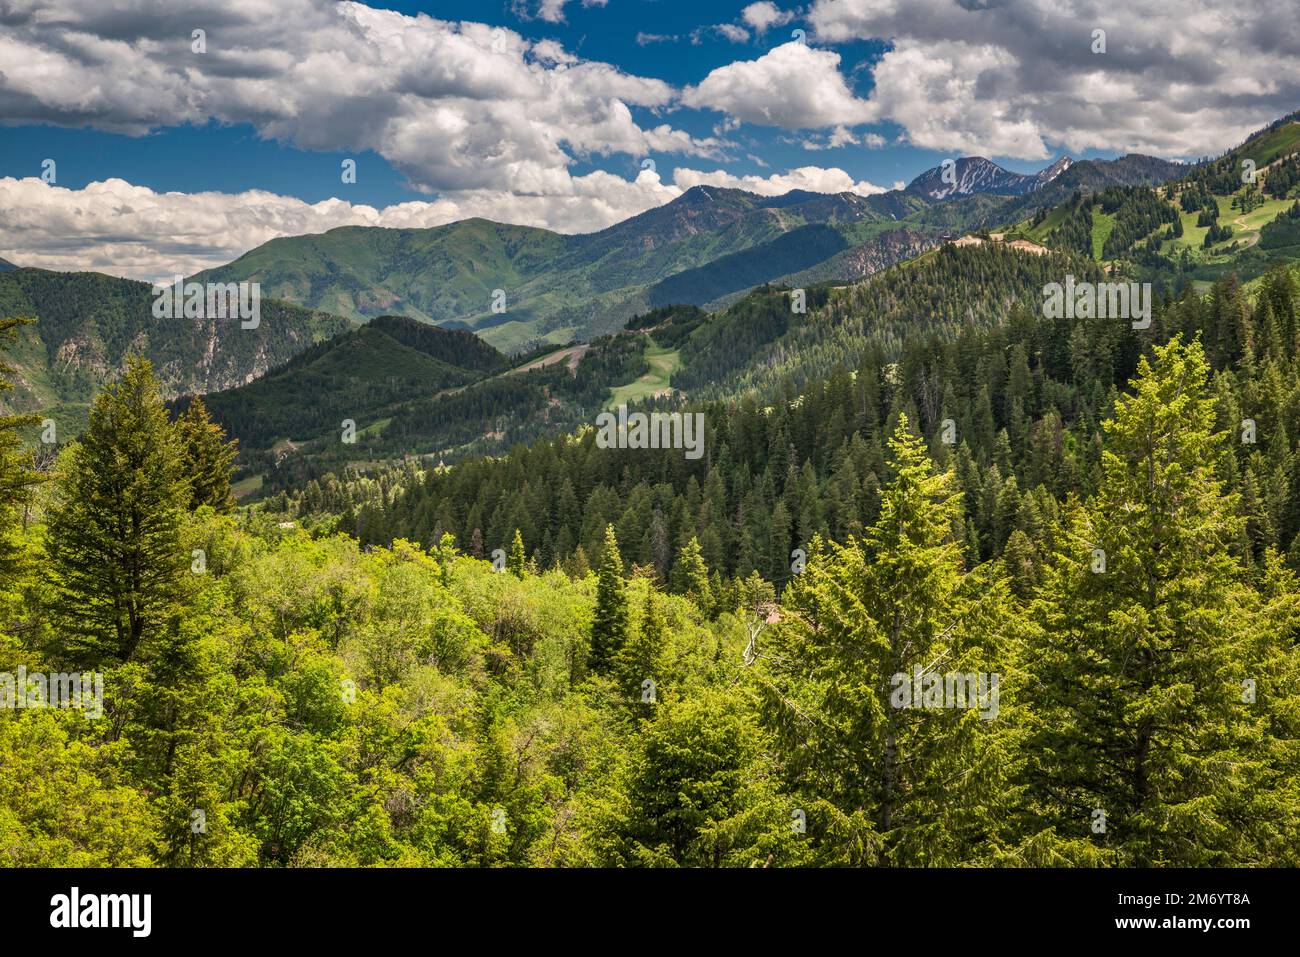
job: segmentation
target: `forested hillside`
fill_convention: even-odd
[[[70,437],[84,425],[85,407],[104,382],[122,373],[128,354],[144,355],[154,362],[164,395],[173,396],[188,392],[208,392],[246,383],[312,345],[349,327],[347,320],[271,299],[262,300],[257,328],[241,328],[240,319],[156,319],[152,312],[154,297],[151,285],[94,273],[61,273],[36,269],[14,269],[0,272],[0,318],[25,318],[32,321],[16,331],[16,340],[10,345],[9,362],[14,366],[13,389],[0,398],[5,408],[26,411],[43,408]]]
[[[1279,273],[1265,300],[1247,309],[1236,286],[1168,306],[1152,341],[1096,327],[1085,340],[1019,315],[1006,330],[971,330],[958,344],[922,343],[890,374],[839,374],[797,404],[714,414],[715,445],[701,480],[677,457],[593,450],[588,439],[430,475],[424,493],[444,486],[453,512],[478,481],[497,496],[509,477],[520,516],[460,541],[437,529],[371,548],[313,518],[310,531],[260,511],[229,514],[230,451],[198,403],[170,422],[149,363],[137,361],[96,399],[83,440],[64,451],[55,477],[29,473],[9,420],[0,433],[4,552],[0,668],[10,673],[101,672],[104,714],[50,707],[0,712],[0,857],[22,865],[800,866],[805,865],[1296,865],[1300,839],[1297,616],[1300,582],[1276,549],[1292,526],[1264,521],[1294,498],[1252,500],[1252,478],[1284,479],[1294,455],[1296,328],[1294,287]],[[757,556],[749,531],[764,507],[742,508],[735,545],[715,561],[715,528],[672,500],[679,479],[708,519],[740,488],[762,506],[771,492],[800,524]],[[900,706],[894,679],[937,666],[994,682],[971,707]],[[573,460],[587,469],[550,492],[583,539],[556,568],[531,520],[551,513],[536,491]],[[655,495],[689,536],[669,569],[657,563]],[[932,458],[920,437],[942,413],[958,416],[961,446]],[[1242,449],[1235,419],[1243,409],[1258,416],[1258,446]],[[115,567],[148,569],[147,576],[102,576],[106,555]],[[795,569],[777,549],[797,541],[807,553]],[[648,537],[629,523],[650,516]]]
[[[1035,190],[1014,198],[978,189],[936,201],[911,188],[863,196],[853,192],[830,194],[793,190],[779,196],[763,196],[737,189],[696,185],[668,203],[591,234],[562,235],[541,229],[470,219],[430,229],[338,228],[323,234],[273,239],[225,265],[197,275],[200,281],[259,281],[268,295],[363,321],[377,315],[400,314],[428,322],[471,329],[506,352],[528,351],[539,343],[562,344],[612,333],[634,315],[666,304],[725,305],[754,286],[769,282],[805,283],[858,280],[935,245],[945,232],[987,228],[1066,199],[1072,189],[1090,192],[1121,184],[1158,184],[1182,171],[1179,165],[1148,157],[1128,156],[1112,161],[1083,161],[1052,178],[1006,176],[1035,183]],[[938,168],[922,175],[938,178]]]
[[[874,522],[886,474],[886,440],[904,414],[926,438],[937,461],[953,465],[966,497],[962,533],[970,562],[999,556],[1017,529],[1038,552],[1040,533],[1070,495],[1089,495],[1099,487],[1102,459],[1096,430],[1134,370],[1145,343],[1177,336],[1202,343],[1214,374],[1210,384],[1218,400],[1217,429],[1241,436],[1243,418],[1255,422],[1250,442],[1235,441],[1224,452],[1220,477],[1240,488],[1253,561],[1269,546],[1289,550],[1300,530],[1300,471],[1296,456],[1296,276],[1282,267],[1270,274],[1252,303],[1235,280],[1224,280],[1203,298],[1191,290],[1160,304],[1151,331],[1139,332],[1120,319],[1048,320],[1017,307],[998,327],[965,326],[953,336],[921,333],[905,341],[898,358],[877,345],[799,393],[788,392],[768,408],[749,400],[708,406],[708,455],[693,463],[674,451],[597,449],[594,434],[541,442],[499,460],[471,461],[448,470],[435,470],[389,505],[373,505],[359,516],[366,540],[380,542],[394,536],[429,542],[450,531],[462,542],[480,539],[490,548],[508,544],[516,528],[542,567],[597,549],[604,526],[613,522],[629,556],[666,576],[692,538],[698,539],[710,569],[744,578],[755,569],[771,579],[787,578],[790,552],[818,535],[842,541]],[[940,433],[950,418],[949,445]]]
[[[570,350],[541,350],[510,362],[480,342],[478,348],[496,358],[456,372],[446,367],[464,361],[443,350],[421,358],[416,335],[429,342],[474,342],[468,332],[437,329],[400,317],[379,317],[365,327],[319,345],[250,384],[206,397],[214,418],[243,443],[242,472],[268,491],[288,489],[356,464],[391,464],[411,455],[451,463],[471,455],[497,454],[539,437],[564,435],[588,423],[619,394],[623,401],[660,401],[670,392],[698,401],[753,395],[766,404],[789,388],[825,378],[837,364],[854,364],[869,350],[892,357],[906,339],[927,332],[955,336],[966,326],[995,324],[1015,305],[1037,309],[1044,284],[1070,271],[1081,279],[1102,277],[1102,270],[1084,256],[1035,256],[992,245],[942,248],[861,283],[843,287],[811,286],[802,291],[805,312],[794,311],[790,288],[764,285],[712,315],[692,306],[668,306],[633,317],[626,329]],[[636,389],[657,355],[672,366],[660,379]],[[342,422],[356,423],[357,442],[341,443]]]
[[[214,419],[241,442],[240,491],[265,493],[303,487],[307,482],[354,468],[377,469],[414,458],[434,463],[505,451],[522,442],[573,431],[610,402],[612,389],[632,382],[648,370],[646,335],[626,332],[566,350],[541,349],[512,361],[465,330],[449,330],[390,315],[319,344],[249,384],[204,397]],[[182,397],[174,406],[183,409],[189,400]]]
[[[1286,122],[1170,184],[1098,184],[1004,228],[950,242],[857,283],[745,284],[770,271],[723,255],[719,274],[678,272],[678,288],[731,301],[715,312],[671,300],[586,343],[509,358],[470,333],[389,314],[353,330],[322,314],[280,312],[284,361],[239,387],[178,398],[176,384],[267,359],[255,343],[195,371],[174,326],[141,329],[139,284],[7,270],[3,387],[20,382],[32,413],[0,419],[0,861],[33,866],[1044,866],[1300,866],[1300,277],[1285,245],[1300,185]],[[85,429],[50,461],[23,441],[45,413],[27,371],[85,350],[106,384],[71,377],[49,395],[83,402]],[[628,402],[636,411],[704,415],[702,455],[598,439],[598,413]],[[1045,308],[1047,287],[1068,278],[1080,284],[1151,279],[1150,319]],[[853,218],[856,201],[799,194],[764,209]],[[95,676],[103,692],[72,707],[45,707],[68,676]],[[980,216],[1009,201],[977,194],[927,213]],[[666,242],[690,225],[676,208],[637,225]],[[1258,226],[1258,242],[1224,236],[1226,211]],[[1234,180],[1244,158],[1266,171],[1259,181]]]
[[[1255,282],[1276,263],[1300,261],[1300,245],[1288,227],[1290,210],[1300,193],[1300,121],[1294,113],[1251,135],[1239,146],[1218,157],[1186,168],[1179,176],[1157,186],[1158,180],[1121,181],[1091,189],[1078,189],[1054,208],[1040,207],[1027,218],[1010,217],[1007,238],[1021,237],[1090,257],[1115,269],[1177,289],[1190,280],[1204,287],[1233,273],[1246,283]],[[1054,188],[1060,188],[1077,166],[1060,177]]]

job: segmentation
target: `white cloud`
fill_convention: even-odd
[[[742,20],[760,34],[765,33],[769,28],[786,24],[794,20],[794,13],[780,10],[776,5],[768,0],[760,0],[760,2],[751,3],[743,9],[741,14]]]
[[[633,117],[632,108],[667,109],[674,104],[674,87],[660,80],[630,75],[609,64],[580,60],[551,39],[532,43],[511,30],[472,23],[454,23],[332,0],[172,0],[163,7],[143,1],[60,0],[39,6],[4,5],[5,31],[0,37],[0,114],[7,122],[96,127],[138,136],[161,126],[207,122],[250,123],[261,135],[315,150],[375,150],[424,191],[495,190],[542,192],[567,189],[569,166],[580,157],[621,153],[638,156],[666,148],[691,157],[720,158],[721,143],[696,139],[663,123],[646,130]],[[191,29],[206,30],[206,52],[192,52]]]
[[[55,186],[36,178],[0,178],[0,257],[20,265],[66,271],[89,270],[151,282],[220,265],[275,237],[317,233],[348,225],[412,228],[433,227],[472,217],[550,228],[569,233],[595,231],[674,199],[691,186],[705,184],[745,189],[765,195],[778,195],[793,189],[829,192],[852,191],[865,195],[882,190],[867,182],[855,182],[844,170],[805,167],[766,177],[734,176],[719,169],[710,173],[678,168],[668,184],[657,173],[645,169],[632,181],[604,171],[569,178],[546,193],[528,194],[499,190],[473,190],[448,193],[432,201],[412,201],[381,208],[334,199],[314,203],[257,189],[237,194],[160,192],[117,179],[91,183],[79,190]]]
[[[565,22],[563,10],[568,0],[539,0],[535,16],[539,19],[552,23],[560,23]],[[582,7],[603,7],[607,5],[607,0],[582,0]],[[517,2],[515,8],[518,14],[525,17],[529,17],[527,3]]]
[[[569,233],[598,229],[673,199],[682,191],[643,171],[635,182],[598,170],[542,194],[519,194],[498,190],[472,190],[444,195],[436,200],[406,202],[381,208],[334,199],[311,204],[297,198],[256,190],[239,193],[161,193],[114,178],[75,190],[47,184],[38,178],[0,178],[0,256],[19,265],[59,270],[89,270],[148,281],[228,263],[251,248],[276,237],[320,232],[347,225],[412,228],[437,226],[475,216],[524,225],[545,226]]]
[[[839,148],[856,145],[869,149],[878,149],[883,147],[887,141],[879,134],[867,132],[857,136],[845,127],[841,126],[835,128],[829,136],[824,139],[814,136],[809,137],[800,144],[805,150],[816,151]]]
[[[720,169],[709,172],[679,167],[674,172],[673,183],[684,190],[694,186],[703,185],[740,189],[766,196],[781,195],[792,190],[802,190],[826,193],[852,192],[864,196],[885,192],[884,188],[865,181],[856,181],[843,169],[814,167],[795,168],[785,173],[762,177],[752,175],[737,176]]]
[[[681,101],[689,106],[724,111],[743,121],[789,129],[806,129],[836,126],[850,126],[872,121],[876,113],[870,105],[853,94],[839,71],[840,55],[830,50],[817,49],[800,42],[790,42],[776,47],[756,60],[735,62],[713,70],[699,85],[684,90]]]
[[[868,100],[881,119],[899,123],[908,142],[938,150],[1043,160],[1062,146],[1075,153],[1090,149],[1181,157],[1220,152],[1300,104],[1300,34],[1271,0],[1183,0],[1172,4],[1164,0],[1003,0],[996,4],[951,0],[817,0],[807,16],[818,42],[842,42],[863,38],[887,39],[892,47],[871,69],[876,84]],[[1093,30],[1106,32],[1106,53],[1093,53]]]
[[[719,24],[713,28],[725,38],[734,43],[743,43],[749,41],[749,32],[742,27],[732,24]]]
[[[981,77],[988,73],[1004,76],[1016,66],[1007,51],[991,46],[974,47],[962,42],[935,44],[925,50],[902,48],[886,53],[874,71],[876,83],[871,100],[884,114],[906,128],[909,141],[920,147],[954,152],[1040,159],[1051,155],[1037,126],[1027,117],[1017,115],[1011,104],[1000,99],[981,95]]]

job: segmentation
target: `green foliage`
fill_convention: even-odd
[[[619,835],[624,862],[644,866],[743,866],[761,862],[766,864],[789,843],[789,819],[773,796],[760,768],[760,742],[741,699],[733,692],[717,689],[678,704],[664,706],[638,741],[628,774],[626,815]]]
[[[12,408],[26,412],[44,404],[88,402],[104,381],[123,373],[129,355],[140,355],[151,360],[165,396],[229,388],[282,363],[319,340],[345,331],[349,323],[338,316],[315,312],[265,297],[260,302],[260,322],[256,328],[241,328],[239,319],[193,320],[159,320],[152,315],[154,297],[150,284],[93,273],[64,273],[35,269],[14,269],[0,272],[0,318],[29,317],[35,321],[21,333],[11,355],[22,374],[22,385],[7,399]],[[71,432],[66,421],[60,418],[61,431]]]
[[[1265,248],[1281,248],[1300,245],[1300,200],[1298,200],[1260,229],[1260,245]]]
[[[425,322],[463,324],[497,347],[514,353],[539,340],[555,344],[611,333],[649,305],[688,302],[700,304],[830,258],[858,238],[854,229],[863,224],[894,228],[913,211],[895,198],[793,192],[783,197],[763,197],[736,190],[703,187],[690,190],[674,201],[596,233],[564,236],[544,230],[473,219],[430,229],[339,228],[320,235],[277,238],[198,278],[213,281],[260,279],[265,294],[363,321],[381,313],[397,313]],[[505,313],[492,309],[496,289],[506,292]]]
[[[144,637],[159,628],[178,598],[181,579],[189,562],[182,541],[182,516],[190,495],[179,439],[170,424],[149,361],[132,358],[121,381],[105,389],[92,406],[88,431],[60,457],[57,497],[48,514],[46,545],[65,653],[89,665],[129,661]]]
[[[602,674],[609,669],[628,637],[629,614],[623,565],[614,528],[610,524],[606,528],[600,562],[595,611],[592,627],[589,664],[593,673]]]
[[[1237,496],[1226,492],[1217,473],[1225,437],[1215,431],[1215,401],[1205,392],[1209,367],[1199,346],[1174,341],[1140,364],[1133,395],[1121,397],[1107,423],[1102,483],[1095,501],[1076,511],[1035,610],[1041,631],[1028,656],[1036,690],[1030,706],[1032,731],[1026,743],[1032,817],[1069,860],[1089,841],[1114,864],[1136,866],[1280,862],[1293,856],[1285,837],[1297,825],[1286,781],[1295,779],[1297,754],[1288,740],[1296,699],[1294,645],[1277,637],[1292,626],[1276,617],[1295,602],[1294,580],[1280,581],[1280,604],[1254,589],[1232,547],[1241,530]]]
[[[33,457],[23,446],[20,431],[34,424],[38,417],[34,415],[0,415],[0,587],[13,578],[20,568],[23,558],[19,534],[21,511],[30,501],[30,489],[39,482],[40,476],[32,469]],[[8,338],[25,322],[15,319],[0,319],[0,342]],[[0,396],[11,389],[13,385],[11,380],[14,370],[8,365],[0,364]]]
[[[1010,616],[1004,585],[963,571],[961,543],[952,536],[962,513],[954,473],[937,473],[903,417],[890,443],[892,480],[883,491],[880,518],[862,537],[817,553],[786,597],[793,619],[781,627],[755,678],[765,701],[764,720],[775,732],[786,781],[808,807],[817,805],[819,819],[809,838],[825,863],[852,863],[953,865],[978,861],[990,851],[1010,770],[997,741],[999,712],[1011,706],[1006,638]],[[962,703],[930,700],[932,682],[942,691],[950,680]],[[841,844],[847,832],[865,859]]]
[[[516,528],[513,540],[507,560],[507,570],[516,575],[516,577],[522,578],[526,567],[526,555],[522,537],[520,531]]]
[[[140,866],[150,864],[149,841],[155,824],[144,794],[130,784],[120,765],[126,742],[111,745],[80,739],[72,715],[37,710],[16,718],[6,713],[0,717],[0,805],[0,861],[6,866],[47,867],[99,867]]]
[[[237,442],[226,442],[224,432],[221,427],[211,422],[202,399],[195,396],[175,424],[181,446],[184,469],[190,489],[189,507],[192,511],[202,506],[208,506],[220,513],[229,512],[234,504],[231,488],[231,477],[237,452]]]
[[[511,370],[503,370],[506,358],[465,331],[438,329],[401,317],[384,316],[364,327],[324,341],[251,383],[204,397],[215,419],[240,442],[242,473],[262,476],[262,492],[298,491],[328,474],[343,475],[352,462],[397,464],[421,454],[453,461],[470,454],[496,452],[541,435],[578,427],[604,402],[612,387],[633,381],[647,370],[643,337],[630,333],[605,337],[584,347],[576,371],[551,349]],[[354,441],[343,442],[344,421],[355,423]]]
[[[1,463],[0,502],[16,558],[0,585],[0,674],[104,669],[104,716],[53,708],[0,709],[0,862],[44,866],[665,866],[1296,865],[1299,840],[1300,597],[1300,293],[1288,268],[1157,298],[1149,331],[1111,320],[1044,319],[1029,308],[1037,286],[1067,268],[1079,279],[1101,275],[1082,258],[1022,255],[991,247],[944,250],[858,289],[810,291],[810,314],[779,314],[785,293],[766,288],[731,313],[761,318],[756,355],[804,378],[707,404],[706,453],[598,448],[590,431],[447,466],[321,475],[256,507],[221,512],[227,457],[201,407],[171,424],[146,362],[98,395],[83,440],[64,451],[55,481],[32,490],[20,445]],[[471,342],[399,323],[383,334],[412,354],[445,348],[505,401],[510,383]],[[725,344],[729,318],[672,310],[647,320],[650,335]],[[633,368],[645,333],[633,330],[592,349],[596,369]],[[560,367],[539,375],[558,396],[585,396],[601,377]],[[907,320],[958,308],[964,282],[970,313],[907,331]],[[889,331],[877,336],[853,319],[877,307]],[[780,348],[800,341],[827,346],[802,358]],[[485,559],[506,547],[507,575]]]

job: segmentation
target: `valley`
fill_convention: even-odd
[[[700,183],[595,232],[568,232],[471,216],[438,226],[348,226],[270,239],[190,278],[231,287],[261,307],[256,323],[155,313],[151,285],[95,272],[0,266],[0,674],[99,674],[103,717],[36,704],[0,714],[0,860],[20,866],[317,869],[495,867],[932,869],[1293,867],[1300,858],[1300,126],[1293,112],[1198,163],[1128,154],[1080,160],[1050,149],[1024,174],[977,155],[952,157],[887,191],[847,176],[823,193],[760,177],[730,178],[757,191]],[[529,77],[630,85],[539,42],[522,62]],[[280,203],[259,194],[260,212],[332,223],[342,199]],[[542,112],[535,100],[494,116],[463,182],[506,144],[502,118]],[[402,98],[481,79],[469,68],[404,76]],[[893,148],[844,129],[780,148]],[[1121,286],[1138,298],[1076,311],[1074,292]],[[710,154],[753,134],[737,120],[690,147]],[[557,180],[594,190],[622,178],[563,167]],[[829,53],[794,41],[775,57],[829,64]],[[601,5],[570,5],[569,16],[603,15]]]

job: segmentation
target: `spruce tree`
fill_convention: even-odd
[[[606,529],[599,570],[595,611],[592,629],[589,664],[592,671],[601,675],[608,671],[615,657],[626,641],[629,616],[626,586],[623,576],[623,565],[612,523]]]
[[[894,478],[883,491],[880,517],[863,538],[823,550],[815,543],[806,571],[792,580],[785,597],[793,619],[764,639],[771,649],[755,672],[756,685],[765,698],[764,718],[774,731],[790,782],[809,809],[818,808],[825,863],[952,864],[973,860],[989,851],[1009,766],[1000,749],[996,719],[1011,697],[998,657],[1008,630],[1009,597],[1004,583],[988,576],[966,575],[954,527],[960,527],[961,501],[953,472],[938,473],[902,414],[890,444]],[[962,680],[962,700],[940,700],[950,676],[974,675],[975,687]],[[1000,680],[995,698],[992,675]]]
[[[189,506],[191,512],[204,505],[210,506],[220,513],[228,513],[234,506],[231,484],[233,465],[237,452],[237,440],[226,441],[225,433],[221,426],[211,421],[205,405],[200,397],[194,396],[184,414],[174,423],[180,439],[184,469],[190,487]]]
[[[1295,751],[1280,742],[1294,738],[1296,655],[1276,637],[1288,633],[1285,608],[1295,606],[1293,589],[1275,557],[1269,558],[1278,598],[1265,606],[1233,550],[1243,531],[1237,493],[1228,493],[1216,473],[1224,450],[1224,434],[1214,432],[1215,405],[1206,388],[1209,366],[1199,344],[1176,339],[1140,362],[1132,393],[1121,397],[1104,428],[1103,480],[1095,500],[1076,508],[1035,609],[1040,629],[1028,657],[1034,688],[1026,773],[1032,833],[1021,853],[1031,863],[1065,861],[1133,866],[1242,864],[1278,860],[1283,848],[1296,846],[1297,805],[1294,799]]]
[[[181,541],[182,517],[190,496],[178,438],[170,423],[149,361],[131,358],[121,381],[104,389],[93,403],[86,432],[62,456],[56,500],[48,513],[46,546],[64,652],[78,663],[89,665],[130,660],[145,635],[156,629],[177,597],[180,582],[191,561]]]
[[[521,532],[516,528],[507,560],[506,569],[518,578],[523,579],[527,564],[527,558]]]
[[[19,431],[37,422],[37,415],[0,415],[0,585],[11,578],[22,565],[22,549],[17,537],[23,507],[29,502],[31,488],[42,480],[40,475],[32,470],[32,455],[25,450]],[[8,339],[23,321],[11,318],[0,320],[0,342]],[[0,363],[0,395],[14,388],[10,379],[13,370],[8,366]]]
[[[689,596],[707,615],[713,605],[708,566],[704,559],[699,539],[693,536],[679,553],[672,572],[671,585],[673,592]]]
[[[623,692],[636,711],[643,716],[649,716],[662,691],[661,661],[665,639],[666,627],[658,595],[653,587],[648,587],[640,624],[616,655],[613,669]],[[647,680],[653,682],[654,701],[646,700]]]

